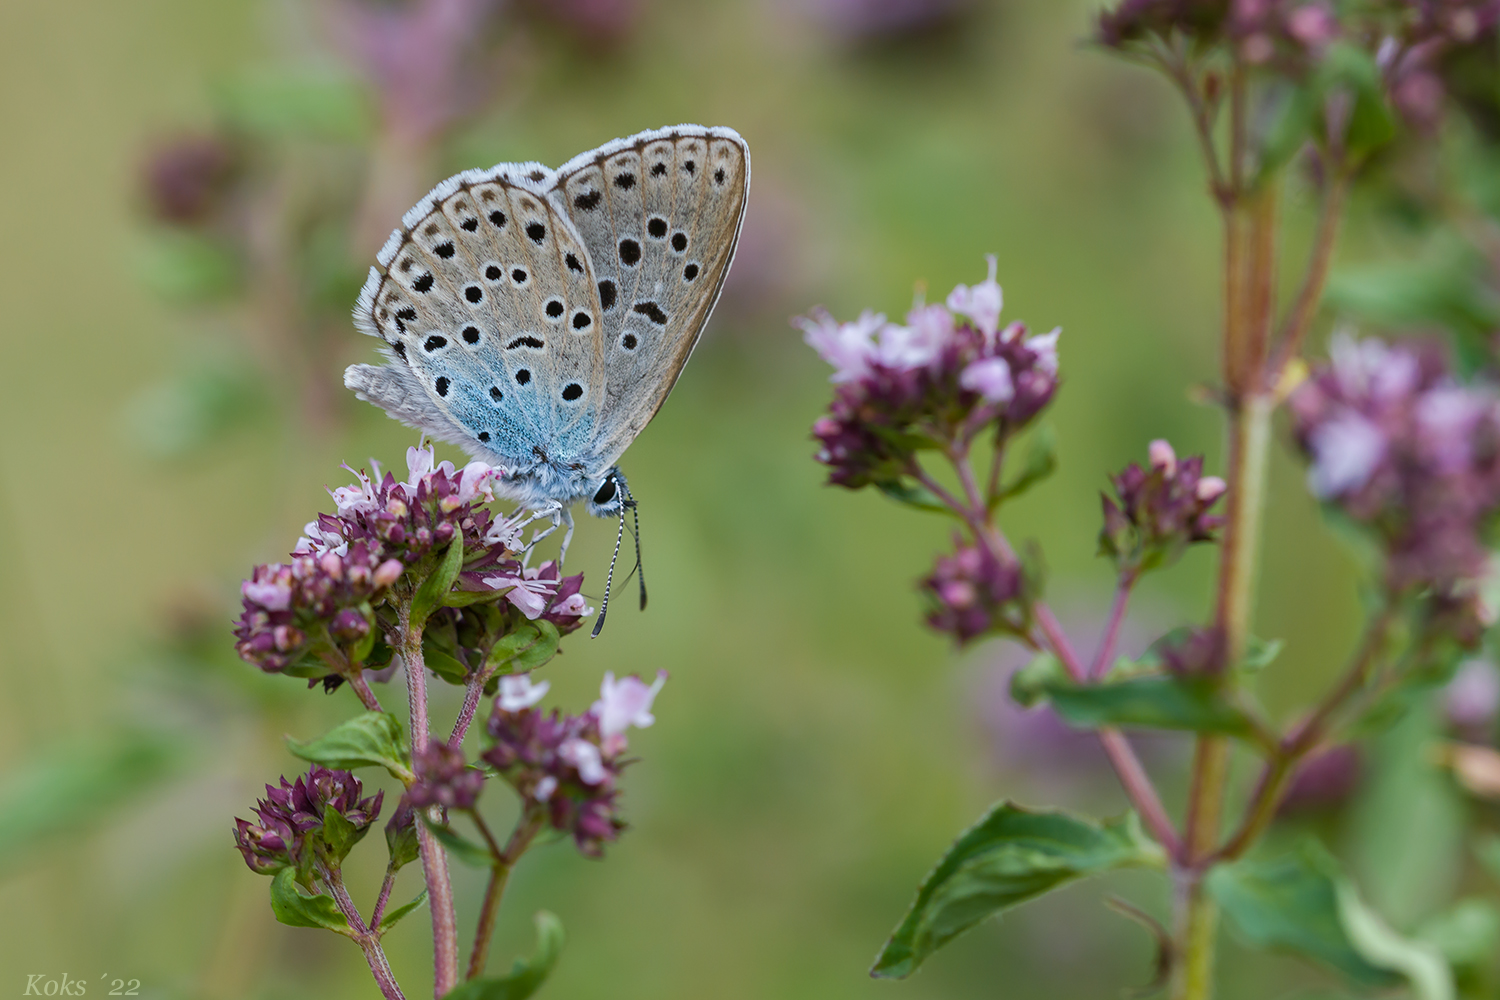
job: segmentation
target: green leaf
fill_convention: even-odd
[[[1022,467],[1017,477],[1001,489],[994,502],[995,507],[1001,502],[1021,495],[1053,473],[1057,467],[1055,434],[1049,424],[1038,427],[1030,438]]]
[[[443,604],[445,598],[451,590],[462,566],[464,551],[461,533],[455,533],[441,559],[418,589],[412,600],[411,616],[412,628],[423,624],[431,613]]]
[[[1258,671],[1263,669],[1275,660],[1285,645],[1282,639],[1264,640],[1252,635],[1247,638],[1247,646],[1244,658],[1239,665],[1241,669],[1248,671]]]
[[[138,800],[145,791],[161,783],[176,771],[186,751],[178,740],[151,733],[126,730],[105,734],[82,743],[45,748],[6,774],[0,784],[0,870],[13,868],[34,850],[67,835],[91,830],[106,821],[117,807]]]
[[[382,935],[395,926],[398,921],[422,905],[427,899],[427,890],[423,889],[416,898],[403,905],[383,914],[378,931]]]
[[[348,720],[322,736],[305,742],[287,739],[289,749],[297,757],[332,768],[350,770],[365,766],[380,766],[405,783],[414,779],[401,721],[387,713],[370,711]]]
[[[321,894],[310,896],[304,895],[296,883],[296,872],[288,867],[277,873],[271,882],[271,905],[277,920],[290,926],[324,928],[346,936],[353,937],[353,932],[332,898]]]
[[[1012,675],[1010,682],[1010,694],[1013,700],[1023,707],[1030,708],[1045,698],[1048,685],[1068,682],[1068,676],[1060,660],[1054,654],[1045,652],[1035,656],[1029,664]]]
[[[1053,681],[1043,685],[1042,690],[1059,716],[1073,726],[1090,729],[1108,726],[1214,732],[1245,738],[1254,736],[1255,728],[1245,713],[1223,700],[1212,678],[1190,679],[1159,676],[1143,676],[1108,683],[1081,685],[1066,681]]]
[[[903,978],[916,971],[925,960],[950,941],[987,918],[1072,881],[1119,867],[1162,864],[1161,850],[1142,835],[1134,814],[1100,825],[1059,812],[1033,812],[1003,801],[957,839],[922,883],[914,903],[877,958],[870,974],[883,978]]]
[[[475,868],[489,869],[494,866],[495,860],[487,847],[468,840],[448,826],[435,823],[424,813],[419,813],[421,820],[439,842],[462,863]]]
[[[563,928],[559,919],[548,911],[539,911],[534,917],[538,942],[536,951],[530,959],[517,959],[508,975],[501,977],[485,977],[471,980],[458,986],[444,996],[443,1000],[525,1000],[539,989],[555,966],[564,942]]]
[[[953,511],[934,494],[922,486],[907,483],[902,480],[873,483],[880,492],[889,498],[912,508],[925,511],[943,513],[954,515]]]
[[[453,590],[443,597],[443,606],[457,608],[469,607],[476,604],[496,602],[509,593],[514,587],[508,587],[495,590],[473,591]]]
[[[1488,963],[1500,941],[1500,912],[1494,903],[1484,899],[1470,898],[1459,901],[1448,909],[1428,919],[1419,928],[1413,936],[1419,941],[1432,945],[1454,967],[1476,967]]]
[[[1278,89],[1272,96],[1270,122],[1261,145],[1259,176],[1263,178],[1285,166],[1303,147],[1310,139],[1318,117],[1318,96],[1312,82]]]
[[[1395,116],[1386,101],[1381,72],[1372,54],[1359,46],[1346,42],[1334,42],[1323,52],[1318,68],[1317,85],[1324,103],[1333,95],[1346,95],[1354,100],[1343,139],[1343,146],[1352,156],[1363,156],[1390,142],[1396,134]]]
[[[388,847],[390,869],[394,871],[416,860],[420,854],[420,845],[415,824],[396,826],[388,823],[385,829],[385,835]]]
[[[457,684],[463,684],[468,676],[468,672],[462,663],[451,655],[423,639],[423,663],[442,679]]]
[[[1362,902],[1352,884],[1347,879],[1338,879],[1336,885],[1340,921],[1351,943],[1357,952],[1374,966],[1399,973],[1407,980],[1418,1000],[1455,1000],[1455,988],[1451,969],[1436,945],[1406,938],[1395,932],[1371,909]]]
[[[1352,941],[1344,926],[1338,886],[1343,879],[1336,862],[1316,841],[1308,841],[1293,853],[1271,860],[1248,859],[1216,867],[1206,879],[1209,891],[1245,938],[1256,947],[1289,951],[1326,964],[1363,986],[1390,986],[1398,980],[1391,972],[1372,963]]]
[[[545,664],[556,655],[561,637],[553,624],[543,619],[526,622],[499,640],[491,651],[490,662],[501,673],[522,673],[531,671]]]
[[[329,807],[325,811],[321,838],[334,865],[340,864],[354,846],[367,834],[369,827],[355,828],[337,808]]]

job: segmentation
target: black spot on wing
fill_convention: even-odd
[[[449,259],[453,257],[456,251],[452,241],[447,241],[433,247],[433,252],[442,259]]]
[[[667,316],[654,301],[637,302],[633,308],[634,312],[644,315],[655,324],[665,326],[668,320]]]
[[[592,323],[592,318],[588,312],[584,311],[579,311],[572,317],[572,326],[574,330],[583,330],[588,328]]]
[[[635,266],[641,258],[641,245],[635,240],[628,237],[619,241],[619,257],[622,263],[627,266]]]
[[[527,369],[523,368],[517,370],[514,377],[517,383],[521,385],[526,385],[531,379],[531,372]]]
[[[672,236],[671,245],[674,251],[681,253],[686,250],[689,242],[687,235],[680,231]]]
[[[478,285],[470,285],[465,287],[464,294],[467,301],[472,304],[477,304],[481,302],[483,298],[483,291]]]
[[[544,308],[546,315],[554,319],[562,316],[565,310],[564,303],[558,299],[554,298],[547,301]]]
[[[486,267],[484,274],[485,278],[491,281],[495,281],[500,279],[503,272],[497,265],[491,264]]]
[[[575,207],[581,210],[588,211],[593,211],[599,206],[602,196],[600,192],[596,190],[591,190],[574,198],[574,203]]]
[[[467,343],[471,345],[477,344],[480,338],[480,332],[478,328],[473,326],[467,326],[461,332],[462,339]]]
[[[617,291],[615,283],[607,279],[599,282],[598,286],[602,308],[607,311],[612,310],[616,304],[617,298]]]
[[[532,335],[523,335],[512,340],[506,346],[507,350],[515,349],[519,347],[526,347],[540,349],[544,347],[544,341]],[[523,379],[521,384],[525,384]]]
[[[460,225],[461,228],[471,233],[477,230],[479,222],[478,218],[470,217],[462,221]]]
[[[494,402],[498,403],[503,401],[503,392],[496,386],[492,386],[489,391],[490,395]]]
[[[667,173],[667,165],[663,162],[659,162],[652,166],[651,173],[654,176],[661,176]]]
[[[489,443],[491,436],[488,431],[482,431],[477,434],[478,441]]]
[[[425,351],[430,353],[447,345],[447,341],[445,337],[438,335],[431,335],[426,340],[423,345]]]
[[[718,168],[713,175],[716,184],[723,185],[726,179],[726,174],[723,168]]]
[[[567,385],[562,391],[561,395],[563,399],[570,402],[579,399],[583,394],[583,389],[581,385],[575,382]]]
[[[668,224],[666,220],[660,217],[653,217],[648,221],[647,230],[650,236],[657,239],[661,239],[666,236],[668,229]]]
[[[496,210],[489,213],[489,219],[496,228],[503,228],[507,221],[507,217],[503,211]]]
[[[440,397],[446,397],[450,384],[450,380],[444,376],[439,376],[435,382],[435,390]]]
[[[686,281],[692,281],[698,276],[699,268],[697,264],[690,263],[686,265],[683,272],[683,276]]]
[[[584,269],[577,257],[571,253],[565,255],[565,262],[568,269],[575,272],[582,273]]]
[[[433,275],[429,272],[425,272],[413,282],[412,288],[419,293],[426,293],[432,288],[434,281]]]
[[[622,190],[628,190],[634,187],[636,182],[636,178],[634,174],[629,172],[622,172],[615,177],[613,182],[616,187]]]
[[[546,228],[541,222],[532,222],[526,226],[526,232],[529,238],[534,242],[540,245],[543,241],[546,235]]]

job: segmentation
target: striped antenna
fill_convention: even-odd
[[[615,547],[607,577],[606,586],[602,600],[600,612],[591,633],[591,638],[597,637],[601,632],[607,612],[612,581],[625,527],[625,507],[623,503],[620,512],[620,518]]]

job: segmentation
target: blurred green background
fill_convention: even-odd
[[[1219,416],[1189,393],[1216,376],[1218,231],[1181,113],[1162,82],[1083,45],[1094,3],[1070,0],[905,4],[921,16],[890,31],[865,15],[892,4],[805,0],[640,0],[604,39],[520,6],[492,18],[483,100],[444,136],[410,200],[451,171],[504,159],[558,162],[616,136],[680,121],[733,125],[751,144],[755,176],[743,245],[727,294],[673,397],[622,463],[640,500],[650,611],[621,602],[601,639],[574,638],[547,671],[557,703],[582,710],[605,671],[672,674],[625,784],[630,831],[597,863],[560,844],[526,857],[505,904],[491,967],[531,949],[530,913],[544,906],[562,916],[570,941],[546,996],[576,998],[1090,997],[1150,978],[1151,938],[1100,905],[1097,885],[1070,889],[973,932],[907,983],[872,982],[865,970],[928,867],[955,834],[1001,796],[1110,814],[1125,806],[1091,746],[1001,704],[1016,652],[991,644],[961,656],[922,630],[915,582],[947,539],[944,522],[823,485],[807,430],[830,396],[826,370],[786,320],[820,302],[845,318],[867,306],[900,315],[922,281],[933,299],[983,276],[983,253],[997,253],[1008,318],[1062,331],[1064,387],[1053,412],[1061,470],[1006,514],[1011,535],[1043,544],[1053,605],[1085,636],[1105,609],[1111,575],[1092,555],[1103,479],[1163,435],[1219,470]],[[163,238],[140,194],[142,165],[173,135],[213,127],[240,81],[348,74],[323,37],[334,7],[311,0],[8,0],[0,6],[0,171],[5,358],[0,371],[0,768],[8,801],[42,805],[0,820],[0,994],[21,995],[26,975],[137,979],[142,997],[373,996],[361,955],[342,938],[278,925],[229,837],[265,782],[297,769],[279,737],[309,737],[356,708],[346,689],[328,697],[235,661],[230,636],[238,582],[252,564],[281,558],[351,463],[400,464],[415,435],[340,389],[341,368],[374,352],[342,319],[312,351],[282,343],[251,365],[239,356],[246,310],[172,300],[154,277]],[[1274,713],[1285,713],[1334,674],[1359,622],[1352,562],[1321,526],[1286,449],[1275,459],[1258,633],[1288,642],[1260,693]],[[1390,775],[1375,763],[1354,811],[1323,821],[1334,842],[1354,849],[1362,885],[1399,921],[1423,916],[1451,879],[1457,805],[1430,775]],[[1143,591],[1130,626],[1135,646],[1208,607],[1212,557],[1197,551]],[[1228,945],[1224,997],[1306,996],[1330,981],[1297,964],[1242,953]],[[409,997],[426,995],[430,957],[425,914],[386,940]],[[614,526],[584,523],[569,564],[600,586]],[[1186,747],[1156,742],[1146,750],[1170,803],[1180,802]],[[277,383],[295,371],[326,395],[316,428]],[[1107,885],[1161,917],[1167,901],[1159,883],[1127,874]],[[333,196],[357,200],[362,168],[323,158]],[[383,854],[371,846],[349,880],[368,907]],[[473,921],[483,883],[459,869],[460,920]],[[1430,804],[1415,815],[1390,782],[1426,782]],[[1312,196],[1293,185],[1287,211],[1303,220]],[[505,791],[491,789],[486,806],[503,817]],[[436,715],[450,719],[457,700],[445,690]],[[353,301],[334,280],[335,317]],[[217,388],[204,369],[244,380]]]

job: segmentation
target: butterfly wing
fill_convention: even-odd
[[[604,354],[597,333],[602,311],[584,243],[572,224],[546,197],[554,173],[538,164],[503,164],[486,171],[470,171],[445,180],[408,212],[376,258],[385,271],[373,267],[353,313],[357,328],[386,342],[390,366],[354,365],[346,373],[345,384],[401,420],[509,469],[525,468],[550,455],[580,454],[592,439],[602,400]]]
[[[747,202],[750,168],[747,144],[733,129],[683,125],[622,138],[576,158],[558,170],[550,193],[554,206],[571,218],[591,257],[602,315],[599,340],[604,363],[603,392],[597,435],[590,449],[589,465],[599,470],[613,464],[659,409],[683,368],[716,302],[735,250]]]

